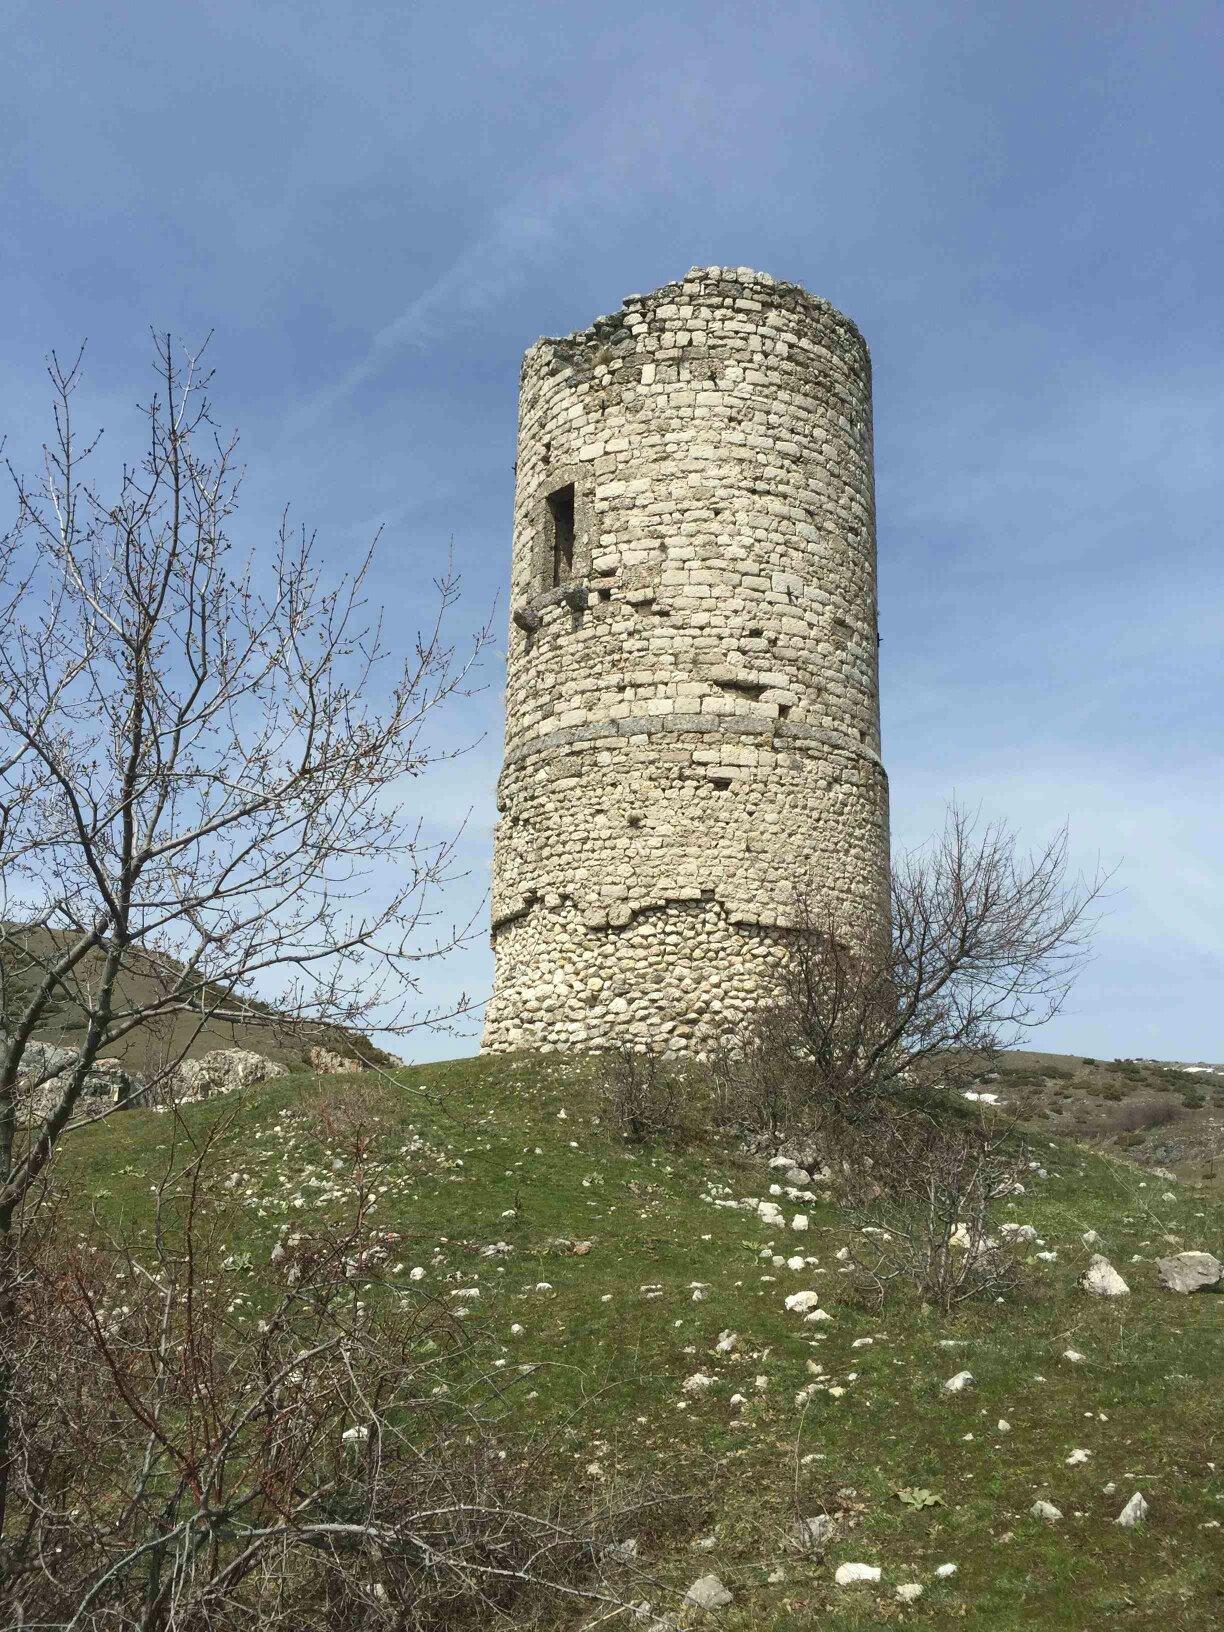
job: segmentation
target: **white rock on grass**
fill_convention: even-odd
[[[1100,1254],[1094,1254],[1079,1283],[1083,1289],[1095,1295],[1107,1297],[1115,1297],[1129,1294],[1130,1289],[1125,1281],[1107,1258]]]
[[[682,1385],[681,1392],[687,1395],[695,1395],[704,1393],[713,1386],[714,1380],[711,1376],[698,1372],[688,1377]]]
[[[708,1574],[697,1579],[690,1587],[685,1595],[685,1602],[703,1610],[711,1610],[724,1607],[732,1602],[733,1595],[716,1575]]]
[[[793,1231],[801,1233],[806,1232],[809,1228],[809,1220],[808,1215],[801,1213],[796,1213],[792,1219],[791,1228]]]
[[[820,1303],[820,1296],[815,1291],[803,1290],[786,1296],[784,1303],[787,1310],[795,1313],[806,1314],[818,1308]]]
[[[864,1583],[878,1583],[882,1575],[880,1567],[854,1562],[847,1562],[837,1566],[834,1577],[836,1585],[843,1586]]]
[[[1063,1352],[1062,1358],[1072,1364],[1079,1364],[1084,1362],[1086,1357],[1083,1353],[1070,1347],[1069,1349]]]
[[[924,1590],[922,1583],[908,1583],[897,1586],[895,1595],[898,1600],[907,1604],[916,1602],[923,1594]]]
[[[1143,1524],[1149,1510],[1148,1505],[1141,1493],[1136,1492],[1126,1504],[1115,1522],[1127,1528],[1133,1528]]]
[[[946,1579],[950,1578],[956,1574],[958,1570],[958,1565],[954,1563],[948,1562],[937,1567],[934,1573],[939,1579]]]
[[[1219,1286],[1224,1276],[1224,1265],[1212,1254],[1202,1251],[1185,1251],[1157,1260],[1156,1266],[1162,1287],[1176,1293],[1187,1294]]]
[[[942,1386],[944,1393],[958,1393],[974,1383],[973,1373],[963,1370],[946,1380]]]
[[[1033,1503],[1029,1511],[1031,1516],[1048,1523],[1055,1523],[1061,1520],[1063,1516],[1062,1512],[1053,1504],[1047,1501],[1039,1499]]]
[[[1081,1241],[1086,1246],[1095,1246],[1099,1244],[1101,1238],[1098,1232],[1094,1229],[1090,1229],[1081,1234]]]

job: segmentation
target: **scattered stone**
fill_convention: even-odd
[[[1219,1286],[1224,1276],[1224,1265],[1213,1255],[1204,1251],[1185,1251],[1157,1260],[1156,1266],[1161,1283],[1166,1289],[1177,1293],[1186,1294]]]
[[[784,1302],[787,1310],[796,1313],[805,1314],[818,1309],[820,1302],[820,1297],[815,1291],[804,1290],[786,1296]]]
[[[897,1586],[895,1595],[898,1600],[907,1604],[915,1602],[923,1595],[924,1589],[923,1585],[919,1583],[907,1583]]]
[[[711,1610],[724,1607],[732,1603],[733,1595],[716,1575],[710,1574],[698,1578],[690,1587],[685,1595],[685,1602],[703,1610]]]
[[[681,1392],[687,1395],[695,1395],[704,1393],[713,1386],[714,1380],[711,1376],[698,1372],[688,1377],[682,1385]]]
[[[837,1567],[834,1578],[836,1584],[840,1586],[862,1583],[875,1583],[880,1581],[881,1571],[880,1567],[854,1562],[846,1562]]]
[[[1093,1453],[1090,1450],[1082,1448],[1074,1448],[1065,1460],[1067,1466],[1074,1466],[1082,1464],[1088,1461]]]
[[[602,1556],[609,1564],[627,1566],[637,1561],[639,1552],[639,1545],[637,1537],[632,1537],[611,1544],[604,1548]]]
[[[934,1572],[937,1577],[943,1579],[948,1579],[957,1573],[958,1569],[958,1565],[950,1562],[939,1565]]]
[[[942,1386],[945,1393],[959,1393],[975,1382],[971,1372],[963,1370],[945,1381]]]
[[[1086,1246],[1094,1246],[1100,1243],[1101,1238],[1098,1232],[1094,1229],[1090,1229],[1081,1234],[1081,1241]]]
[[[1081,1352],[1072,1348],[1070,1348],[1063,1352],[1062,1358],[1070,1363],[1075,1364],[1083,1363],[1087,1357]]]
[[[1141,1493],[1136,1492],[1126,1504],[1115,1522],[1127,1528],[1133,1528],[1142,1524],[1145,1520],[1149,1510],[1149,1506]]]
[[[812,1517],[800,1519],[794,1527],[794,1538],[797,1546],[803,1551],[816,1551],[823,1550],[838,1528],[838,1521],[835,1515],[820,1514]]]
[[[1098,1253],[1093,1255],[1088,1267],[1080,1281],[1081,1287],[1092,1294],[1105,1297],[1115,1297],[1129,1294],[1129,1286],[1106,1257]]]
[[[1033,1503],[1029,1511],[1032,1517],[1048,1523],[1055,1523],[1061,1520],[1063,1516],[1061,1510],[1051,1503],[1040,1499]]]

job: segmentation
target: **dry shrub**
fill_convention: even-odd
[[[365,1149],[385,1127],[387,1090],[384,1082],[363,1077],[336,1077],[324,1081],[302,1100],[301,1106],[306,1125],[321,1141],[351,1149],[358,1147]]]
[[[1168,1125],[1177,1118],[1177,1108],[1166,1100],[1154,1101],[1131,1101],[1124,1104],[1110,1118],[1110,1125],[1121,1132],[1138,1133]]]
[[[820,1128],[825,1104],[813,1090],[811,1062],[797,1034],[793,1014],[784,1008],[762,1010],[738,1038],[714,1050],[707,1063],[714,1117],[717,1124],[775,1144],[784,1137],[802,1140]]]
[[[596,1092],[603,1116],[626,1138],[634,1142],[690,1131],[688,1125],[693,1089],[681,1067],[674,1061],[654,1051],[637,1051],[626,1047],[601,1053],[596,1076]]]
[[[988,1116],[968,1117],[950,1107],[943,1115],[896,1106],[881,1116],[826,1131],[841,1203],[858,1232],[850,1253],[859,1284],[881,1302],[891,1282],[904,1281],[918,1288],[925,1300],[944,1314],[965,1300],[1017,1291],[1022,1279],[1022,1262],[1014,1246],[996,1233],[1002,1199],[1013,1193],[1027,1169],[1028,1151],[1011,1126]]]
[[[585,1490],[548,1461],[547,1446],[522,1447],[513,1436],[513,1394],[520,1381],[486,1362],[479,1332],[440,1302],[386,1273],[396,1243],[374,1224],[360,1188],[343,1223],[306,1223],[257,1264],[233,1251],[231,1225],[198,1161],[165,1191],[154,1240],[138,1251],[106,1238],[66,1245],[63,1230],[33,1238],[0,1358],[14,1376],[8,1523],[0,1554],[0,1624],[170,1632],[301,1632],[302,1628],[435,1632],[533,1622],[559,1596],[602,1614],[620,1606],[622,1586],[601,1574],[600,1549],[632,1523],[607,1492]]]

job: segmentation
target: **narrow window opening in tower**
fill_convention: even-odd
[[[575,528],[575,491],[573,483],[556,490],[548,496],[547,503],[552,529],[552,585],[558,587],[569,582],[573,575]]]

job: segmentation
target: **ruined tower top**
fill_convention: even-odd
[[[728,1031],[770,993],[802,890],[849,936],[871,931],[886,908],[888,791],[879,752],[870,360],[853,322],[801,288],[743,268],[694,268],[685,279],[625,303],[581,333],[537,342],[525,355],[521,381],[504,756],[494,860],[493,917],[496,975],[485,1046],[591,1048],[626,1042],[687,1049]]]

